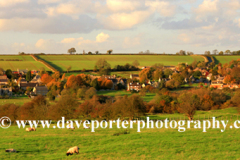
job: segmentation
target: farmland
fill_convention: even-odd
[[[124,134],[117,136],[112,135],[123,131],[123,129],[117,129],[115,125],[112,129],[96,129],[94,134],[89,130],[80,128],[75,130],[61,129],[46,129],[38,128],[36,132],[25,132],[24,129],[19,129],[15,126],[5,129],[0,128],[1,136],[0,143],[1,145],[0,149],[1,159],[82,159],[237,159],[240,157],[239,146],[240,141],[238,137],[240,133],[238,129],[231,129],[227,128],[224,132],[220,132],[220,129],[208,129],[206,133],[202,133],[202,129],[188,129],[184,132],[178,132],[177,129],[142,129],[140,134],[136,130],[136,125],[130,130],[130,134]],[[222,118],[218,116],[226,117],[230,114],[237,114],[236,110],[232,107],[227,109],[214,111],[210,114],[219,118]],[[80,147],[80,154],[67,157],[66,152],[69,148],[76,145]],[[160,114],[156,115],[159,119],[163,119],[167,117],[178,118],[179,114]],[[3,151],[8,148],[13,148],[20,152],[17,153],[7,153]],[[198,111],[196,117],[205,115],[208,116],[209,112]]]
[[[204,59],[200,56],[186,56],[164,55],[39,55],[38,57],[44,60],[55,68],[60,71],[66,71],[67,66],[71,66],[73,71],[74,70],[80,70],[84,68],[87,69],[93,69],[98,59],[102,58],[106,60],[110,63],[112,68],[116,65],[124,65],[127,63],[131,63],[137,59],[140,64],[140,66],[151,66],[156,63],[161,63],[167,66],[176,65],[180,62],[186,62],[189,64],[193,62],[194,60],[199,61],[203,61]]]
[[[235,60],[240,59],[240,56],[213,56],[216,64],[221,63],[223,64],[228,63],[233,60]]]
[[[0,58],[1,59],[5,60],[10,59],[17,59],[21,61],[0,61],[0,68],[1,68],[5,69],[3,70],[10,69],[13,71],[17,71],[17,69],[23,69],[34,70],[38,70],[43,67],[46,70],[50,70],[41,63],[34,60],[31,56],[27,55],[11,55],[5,56],[7,55],[1,55]]]

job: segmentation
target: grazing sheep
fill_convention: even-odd
[[[91,128],[87,126],[85,127],[83,128],[85,129],[89,129]]]
[[[70,129],[75,129],[75,127],[71,127],[70,123],[68,126],[67,124],[67,128]]]
[[[28,132],[35,131],[37,130],[34,128],[26,128],[27,133]]]
[[[6,149],[5,152],[18,152],[14,149]]]
[[[66,155],[68,156],[69,155],[73,155],[75,153],[79,154],[79,148],[80,147],[76,146],[71,148],[67,151]]]

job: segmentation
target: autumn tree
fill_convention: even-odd
[[[105,88],[110,89],[112,89],[113,85],[113,82],[110,80],[106,80],[105,87]]]
[[[141,64],[136,60],[134,61],[133,61],[132,65],[136,67],[136,68]]]
[[[85,93],[85,97],[86,99],[90,99],[95,95],[96,95],[97,92],[95,88],[93,87],[89,88]]]
[[[73,68],[69,65],[66,69],[67,69],[67,73],[68,72]]]
[[[47,84],[52,81],[53,78],[49,75],[46,73],[42,75],[41,78],[42,83]]]
[[[100,58],[96,63],[95,66],[96,64],[98,71],[99,69],[99,74],[102,75],[109,75],[111,70],[111,65],[104,59]]]
[[[193,94],[190,92],[185,92],[181,94],[178,99],[179,105],[178,104],[181,113],[183,113],[187,116],[189,120],[193,120],[193,117],[197,109],[200,105],[199,98],[198,96]]]
[[[69,95],[62,95],[60,99],[59,100],[54,106],[53,104],[49,110],[49,112],[51,119],[56,120],[58,120],[62,118],[60,117],[65,117],[65,119],[71,119],[75,118],[75,111],[79,104],[75,98],[73,96]]]
[[[76,53],[76,49],[74,48],[70,48],[69,50],[68,48],[68,53],[72,54]]]

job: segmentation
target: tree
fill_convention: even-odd
[[[184,50],[180,50],[179,53],[179,55],[186,55],[186,52]]]
[[[231,51],[230,50],[226,50],[225,53],[226,54],[231,54]]]
[[[205,54],[206,55],[210,55],[212,53],[209,51],[205,51],[204,55]]]
[[[74,48],[70,48],[69,50],[68,48],[68,53],[72,54],[76,52],[76,49]]]
[[[100,88],[97,78],[96,78],[91,82],[91,86],[95,88],[97,90],[101,89]]]
[[[4,73],[4,72],[3,68],[0,68],[0,75],[3,75]]]
[[[191,122],[192,119],[193,121],[193,117],[197,109],[197,108],[201,106],[199,98],[197,95],[193,94],[190,92],[185,92],[181,94],[178,99],[179,105],[178,104],[180,112],[185,114]]]
[[[108,89],[112,89],[113,85],[113,84],[112,80],[107,80],[105,84],[105,87]]]
[[[71,66],[69,65],[67,68],[67,72],[69,72],[71,70]]]
[[[136,59],[135,61],[133,61],[132,65],[137,68],[140,64]]]
[[[106,75],[110,74],[111,66],[105,59],[100,58],[96,63],[95,65],[97,66],[97,69],[99,69],[99,74],[102,75]]]
[[[197,70],[197,71],[194,72],[193,75],[194,78],[198,78],[199,79],[202,75],[202,73],[201,72]]]
[[[11,79],[13,74],[12,75],[12,70],[11,69],[7,69],[5,73],[6,74],[8,79]]]
[[[95,54],[99,54],[99,51],[95,51]]]
[[[218,54],[218,50],[216,49],[212,51],[213,56],[214,55],[217,55]]]
[[[165,77],[168,78],[170,74],[171,76],[173,72],[171,69],[170,69],[165,69],[164,72]]]
[[[219,55],[223,55],[224,54],[222,50],[221,52],[220,50]]]
[[[29,70],[26,75],[26,80],[27,82],[31,81],[31,70]]]
[[[90,99],[95,95],[96,95],[97,92],[95,88],[93,87],[89,88],[85,93],[85,97],[86,99]]]
[[[53,78],[49,75],[46,73],[42,75],[41,79],[42,83],[47,84],[52,81]]]
[[[62,118],[60,117],[65,117],[66,121],[68,119],[73,119],[75,114],[75,111],[79,104],[75,98],[71,95],[62,95],[58,102],[57,100],[57,102],[56,105],[52,105],[49,111],[49,112],[51,119],[56,120],[58,120]]]
[[[113,50],[107,50],[107,54],[112,54]]]

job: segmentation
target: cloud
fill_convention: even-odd
[[[45,18],[41,19],[35,18],[24,18],[4,19],[0,19],[0,31],[10,31],[8,30],[17,31],[29,31],[33,33],[88,33],[95,29],[100,28],[100,24],[94,19],[86,15],[82,15],[76,20],[72,19],[66,16],[57,17]]]
[[[61,0],[38,0],[38,4],[49,4],[61,2]]]
[[[27,3],[30,1],[28,0],[0,0],[0,7],[7,7],[15,5],[22,3]]]
[[[106,4],[109,9],[115,12],[128,12],[133,11],[139,8],[144,6],[144,1],[140,0],[136,1],[122,0],[106,0]]]
[[[98,19],[102,24],[104,26],[109,29],[115,29],[113,30],[120,29],[129,29],[137,25],[138,24],[142,23],[150,17],[152,13],[152,11],[133,11],[135,12],[127,13],[119,13],[113,14],[107,17],[101,16],[98,17]]]
[[[131,37],[125,37],[123,43],[123,48],[132,48],[132,47],[141,45],[142,38],[142,34],[139,34],[139,35]]]
[[[183,33],[179,35],[178,34],[178,39],[183,42],[185,43],[189,43],[190,42],[190,38],[187,34]]]
[[[54,40],[48,39],[40,39],[36,42],[35,47],[37,48],[45,50],[43,49],[49,49],[51,47],[55,46],[55,44],[56,44]]]
[[[108,34],[105,34],[102,32],[96,36],[96,42],[102,43],[103,42],[108,41],[106,40],[110,37],[109,36]]]
[[[211,16],[218,16],[219,7],[218,6],[219,0],[204,0],[203,3],[198,6],[199,7],[194,10],[197,15],[196,20],[199,21],[206,20],[206,17]]]
[[[153,9],[160,13],[160,15],[167,17],[169,16],[173,16],[175,14],[176,6],[171,4],[169,1],[146,1],[146,6],[150,6]]]

